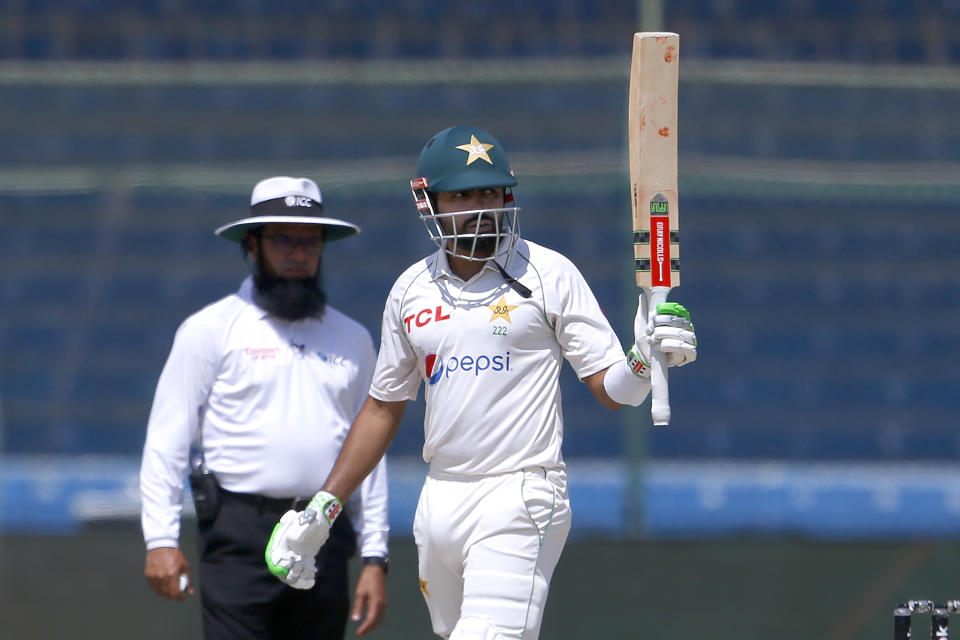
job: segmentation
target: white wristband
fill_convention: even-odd
[[[645,400],[650,390],[650,379],[634,374],[626,358],[622,363],[617,363],[608,368],[604,377],[604,389],[610,398],[621,405],[638,406]]]

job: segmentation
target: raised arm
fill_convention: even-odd
[[[660,303],[652,322],[647,320],[646,298],[642,293],[639,298],[634,330],[634,343],[627,352],[624,361],[614,364],[603,371],[583,379],[602,406],[615,410],[624,405],[639,406],[651,391],[651,369],[649,365],[654,352],[662,353],[667,366],[681,366],[697,360],[697,341],[690,315],[686,308],[676,303]]]

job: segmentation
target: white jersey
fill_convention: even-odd
[[[206,463],[225,490],[274,497],[311,497],[322,485],[332,468],[351,424],[367,396],[375,355],[370,333],[358,323],[328,305],[322,318],[287,321],[271,316],[252,301],[252,281],[249,277],[238,291],[188,317],[178,329],[171,352],[159,380],[148,424],[141,471],[142,522],[147,547],[177,546],[189,447],[199,434]],[[363,556],[387,556],[387,465],[384,458],[347,505]]]
[[[385,306],[380,351],[369,395],[384,401],[415,400],[421,382],[425,387],[425,442],[422,455],[434,472],[462,475],[488,475],[516,471],[530,466],[563,467],[561,448],[563,429],[559,375],[564,357],[581,379],[624,360],[624,352],[587,283],[574,265],[561,254],[528,241],[521,241],[504,268],[533,293],[526,299],[509,286],[491,262],[466,283],[453,274],[442,249],[407,269],[394,284]]]

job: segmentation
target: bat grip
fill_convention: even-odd
[[[668,376],[666,359],[664,354],[655,348],[651,348],[651,415],[654,426],[664,426],[669,424],[671,414],[669,400]],[[658,304],[665,302],[671,287],[655,286],[648,289],[648,321],[652,328],[657,312]]]

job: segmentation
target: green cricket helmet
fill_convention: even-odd
[[[417,167],[417,178],[411,180],[411,186],[419,216],[436,245],[449,254],[470,260],[485,261],[504,256],[514,249],[520,236],[517,207],[511,189],[517,183],[502,146],[492,135],[476,127],[454,126],[435,134],[426,144],[420,154]],[[433,193],[504,187],[504,207],[495,209],[486,209],[437,214]],[[447,230],[441,223],[441,219],[468,215],[477,217],[476,230],[484,219],[492,222],[492,231],[484,233],[458,233],[455,224],[450,224]]]

